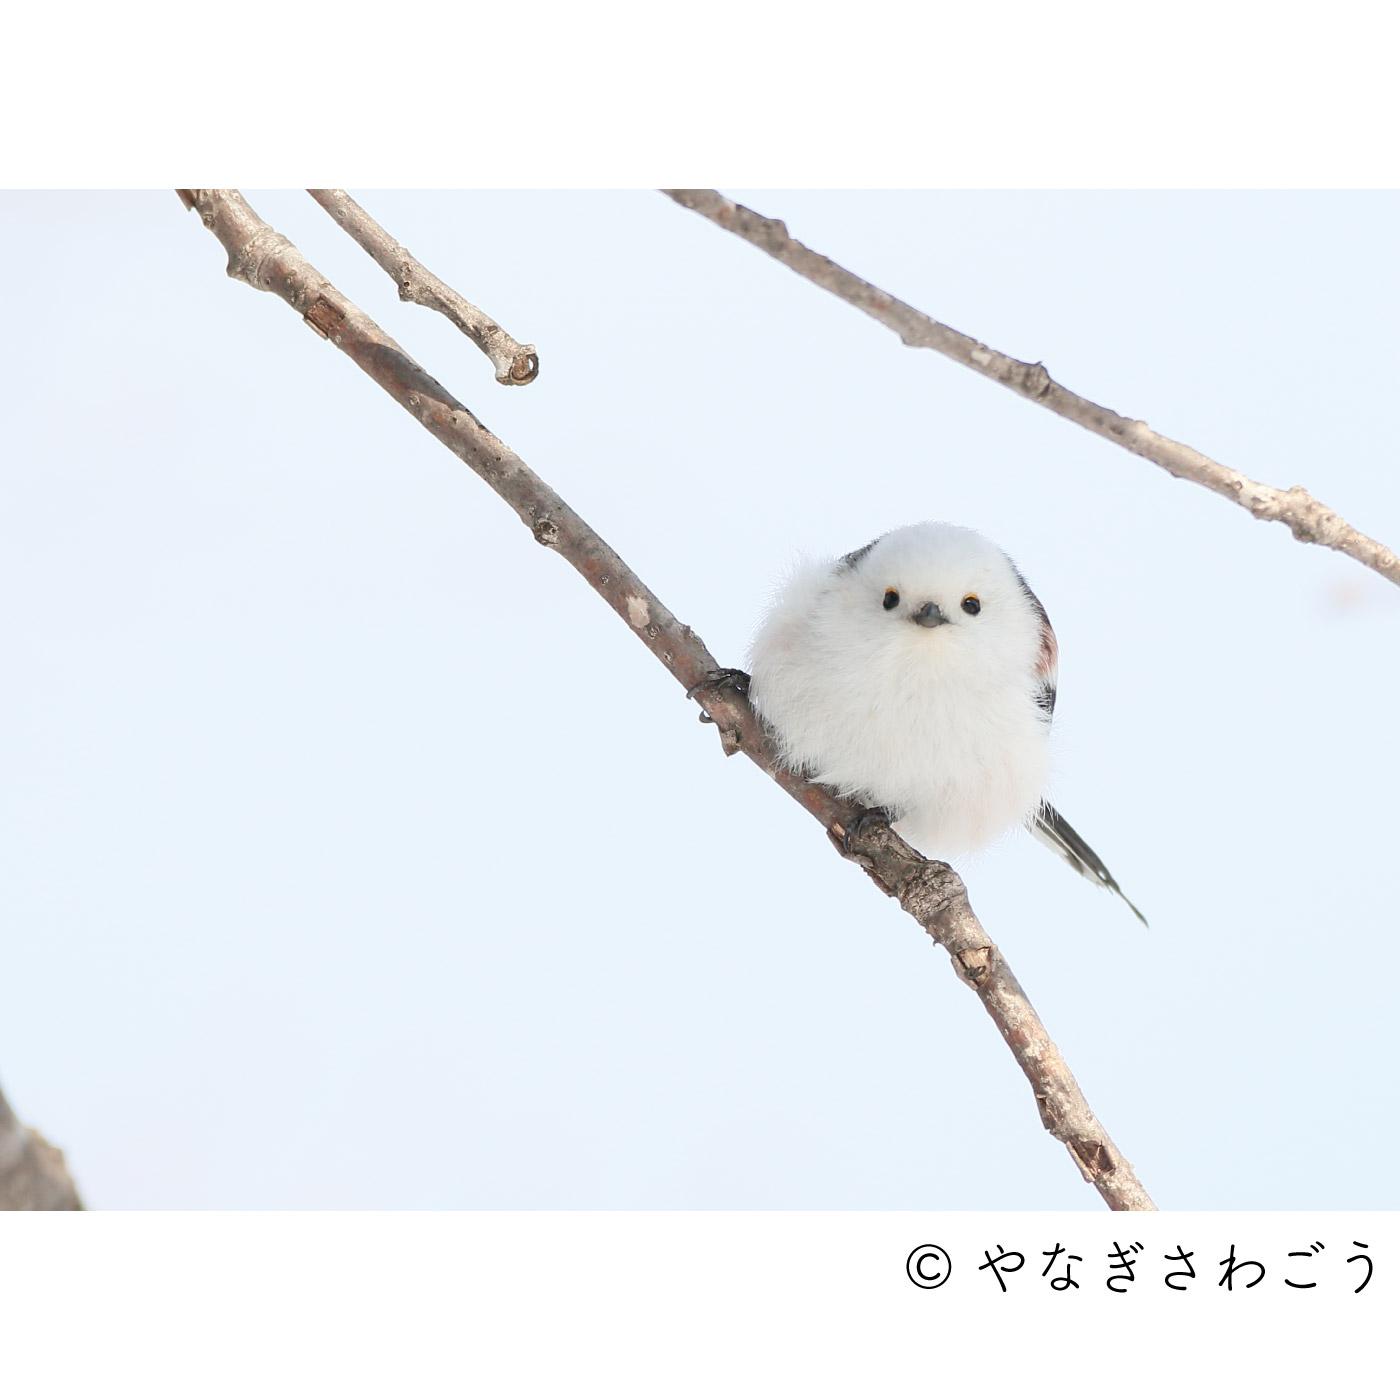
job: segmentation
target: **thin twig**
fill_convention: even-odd
[[[493,363],[497,382],[510,386],[520,386],[532,382],[540,371],[535,346],[518,344],[501,326],[429,271],[342,189],[312,189],[307,191],[397,283],[400,300],[412,302],[443,314],[481,349]]]
[[[62,1151],[48,1143],[40,1134],[19,1122],[0,1092],[0,1210],[82,1210],[82,1204],[66,1165]]]
[[[1075,394],[1052,379],[1043,364],[1023,362],[996,351],[905,304],[790,237],[782,220],[770,219],[711,190],[663,190],[671,199],[755,245],[794,271],[895,331],[907,345],[936,351],[1165,469],[1174,476],[1191,480],[1239,504],[1260,520],[1284,522],[1299,541],[1320,544],[1349,556],[1400,586],[1400,558],[1384,545],[1358,531],[1299,486],[1284,490],[1257,482],[1146,426]]]
[[[785,770],[746,698],[725,685],[707,685],[717,663],[694,631],[678,621],[602,539],[521,460],[308,263],[289,241],[262,221],[235,190],[197,190],[181,192],[229,254],[228,274],[252,287],[276,293],[349,357],[506,501],[541,543],[570,562],[687,691],[697,687],[705,713],[717,724],[726,752],[742,751],[810,812],[887,893],[895,895],[934,940],[949,951],[960,978],[977,992],[1032,1086],[1044,1125],[1065,1144],[1084,1176],[1115,1210],[1154,1210],[1151,1200],[1097,1119],[1005,961],[972,913],[961,878],[944,863],[926,861],[884,825],[853,829],[861,808]]]

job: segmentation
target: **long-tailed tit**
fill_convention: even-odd
[[[888,815],[899,834],[928,856],[947,857],[977,849],[1021,823],[1089,880],[1118,894],[1146,924],[1097,855],[1043,797],[1049,770],[1048,738],[1056,697],[1058,647],[1046,611],[1005,552],[970,529],[943,523],[923,523],[896,529],[840,559],[806,563],[790,578],[764,620],[749,653],[752,705],[775,735],[786,765]]]

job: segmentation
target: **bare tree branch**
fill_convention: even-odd
[[[235,190],[197,190],[182,192],[229,254],[228,275],[281,297],[351,359],[506,501],[541,544],[566,558],[683,686],[698,693],[706,713],[718,726],[727,753],[742,751],[819,820],[838,843],[946,949],[961,979],[976,991],[1032,1085],[1044,1126],[1064,1143],[1084,1176],[1114,1210],[1152,1210],[1152,1202],[1098,1120],[1002,956],[975,918],[960,877],[947,865],[926,860],[878,822],[855,828],[861,808],[785,770],[745,696],[713,679],[717,663],[696,633],[677,620],[604,541],[520,459],[309,264],[288,240],[262,221]]]
[[[49,1143],[38,1133],[19,1122],[0,1092],[0,1210],[82,1210],[82,1204],[65,1163],[63,1153]]]
[[[789,236],[783,221],[770,219],[711,190],[663,190],[671,199],[755,245],[799,274],[895,331],[906,345],[936,351],[1165,469],[1170,475],[1191,480],[1239,504],[1260,520],[1284,522],[1299,541],[1320,544],[1349,556],[1400,586],[1400,559],[1388,547],[1361,533],[1299,486],[1282,490],[1253,480],[1146,426],[1075,394],[1052,379],[1042,363],[1026,363],[1003,354],[939,322],[858,277]]]
[[[397,283],[400,300],[412,302],[445,315],[490,358],[498,382],[511,387],[531,383],[539,372],[539,361],[533,345],[520,345],[492,319],[425,268],[342,189],[312,189],[308,192]]]

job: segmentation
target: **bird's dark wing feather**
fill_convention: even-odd
[[[1012,568],[1022,592],[1038,618],[1040,629],[1039,646],[1034,666],[1035,702],[1041,709],[1047,725],[1052,721],[1057,692],[1058,647],[1056,638],[1045,608],[1013,563]]]
[[[1047,802],[1043,802],[1034,819],[1027,823],[1031,833],[1062,857],[1078,872],[1096,884],[1117,893],[1146,927],[1148,922],[1142,914],[1123,893],[1116,881],[1096,854],[1060,814]]]

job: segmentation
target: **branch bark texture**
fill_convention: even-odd
[[[867,282],[789,236],[784,222],[761,215],[712,190],[663,190],[672,199],[758,247],[793,270],[895,331],[906,345],[936,351],[1163,468],[1173,476],[1193,481],[1239,504],[1259,520],[1283,522],[1299,541],[1319,544],[1347,555],[1400,586],[1400,558],[1383,544],[1360,532],[1298,485],[1284,490],[1252,480],[1186,445],[1159,434],[1142,421],[1128,419],[1073,392],[1053,380],[1042,363],[1021,362],[943,324]]]
[[[726,753],[743,752],[823,825],[844,854],[855,860],[947,950],[959,975],[979,996],[1031,1084],[1044,1126],[1064,1143],[1081,1172],[1114,1210],[1150,1210],[1156,1208],[1097,1118],[1006,963],[977,920],[960,877],[945,864],[925,860],[887,827],[874,822],[855,828],[861,808],[785,769],[746,697],[724,683],[711,683],[718,664],[698,636],[672,614],[605,542],[543,481],[364,314],[322,277],[288,240],[265,224],[234,189],[181,192],[229,254],[228,275],[279,296],[351,359],[507,502],[540,543],[568,561],[684,688],[696,691],[706,714],[718,727]]]
[[[61,1151],[50,1144],[38,1133],[19,1122],[2,1093],[0,1093],[0,1211],[34,1210],[79,1210],[83,1207]]]
[[[481,349],[492,362],[497,381],[509,387],[531,383],[539,372],[539,361],[533,345],[521,345],[490,317],[430,272],[342,189],[312,189],[307,191],[397,283],[400,299],[442,313]]]

